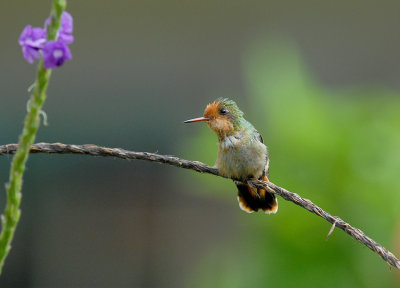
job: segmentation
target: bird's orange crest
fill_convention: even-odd
[[[216,117],[214,116],[219,114],[219,106],[220,102],[218,101],[214,101],[206,106],[204,113],[204,117],[209,118]]]
[[[221,102],[219,101],[214,101],[206,106],[206,108],[204,112],[204,117],[210,119],[207,121],[207,125],[217,134],[220,139],[225,137],[227,135],[231,134],[234,130],[234,129],[233,125],[228,117],[222,113],[221,114],[221,109],[227,109],[221,105]]]

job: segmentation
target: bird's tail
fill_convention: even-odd
[[[268,214],[272,213],[276,213],[278,209],[278,202],[275,194],[268,192],[265,190],[254,187],[250,187],[249,185],[243,183],[237,182],[236,183],[238,190],[238,199],[239,205],[242,210],[246,212],[251,213],[255,212],[261,209]],[[264,181],[269,182],[268,178],[265,176],[260,179]]]

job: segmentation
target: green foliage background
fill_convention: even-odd
[[[181,121],[201,115],[206,104],[219,97],[227,97],[236,101],[248,120],[261,132],[270,150],[272,181],[315,202],[333,215],[337,215],[360,229],[400,257],[399,177],[400,153],[400,85],[400,30],[400,1],[316,1],[312,0],[262,1],[164,1],[85,0],[68,2],[68,10],[75,19],[74,33],[75,41],[71,47],[73,58],[52,77],[44,110],[47,114],[49,125],[38,130],[37,142],[89,143],[138,151],[156,152],[214,164],[217,150],[216,137],[204,124],[185,125]],[[30,155],[24,180],[21,219],[0,282],[0,288],[73,287],[172,287],[399,287],[400,275],[367,248],[338,229],[325,241],[331,224],[280,198],[277,215],[245,214],[237,206],[235,185],[231,181],[182,169],[151,163],[69,155],[37,155]],[[32,83],[37,67],[24,61],[17,39],[25,25],[41,26],[48,13],[50,0],[0,1],[0,88],[0,144],[16,143],[21,130],[29,96],[26,90]],[[11,156],[0,157],[0,184],[8,181]],[[4,210],[5,194],[4,184],[0,190],[0,209]]]
[[[248,93],[246,100],[237,98],[238,105],[245,111],[245,116],[262,134],[270,152],[271,166],[271,181],[313,201],[329,212],[351,223],[388,248],[394,249],[395,222],[399,220],[400,186],[398,175],[400,168],[400,98],[397,93],[383,89],[365,87],[335,91],[324,88],[313,79],[295,47],[286,41],[257,42],[244,56],[243,64]],[[191,287],[395,287],[395,274],[379,257],[338,229],[325,241],[330,225],[323,220],[281,199],[278,214],[267,216],[262,214],[238,215],[241,229],[238,238],[210,249],[195,269],[189,281]],[[185,144],[186,156],[213,164],[216,153],[216,136],[205,127],[197,127],[198,134]],[[202,175],[193,175],[202,187],[200,194],[232,201],[236,196],[235,186],[230,181]],[[216,95],[228,97],[232,95]]]

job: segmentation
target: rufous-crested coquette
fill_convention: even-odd
[[[249,213],[257,211],[260,209],[267,213],[276,213],[278,209],[278,204],[275,194],[248,184],[248,180],[257,179],[269,182],[268,176],[269,172],[269,159],[267,147],[264,144],[263,138],[253,126],[249,122],[244,119],[243,114],[234,101],[220,98],[206,106],[203,117],[195,118],[183,122],[189,123],[205,121],[211,130],[217,134],[219,143],[218,148],[217,160],[215,165],[221,175],[235,179],[235,183],[238,189],[238,200],[240,208]]]

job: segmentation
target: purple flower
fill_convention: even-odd
[[[32,64],[34,60],[40,57],[39,49],[43,48],[46,41],[46,31],[41,28],[34,28],[33,29],[31,25],[27,25],[22,32],[20,36],[18,41],[22,48],[23,55],[26,61]]]
[[[47,69],[51,69],[60,66],[66,61],[71,59],[72,57],[71,53],[68,47],[65,43],[57,41],[48,41],[45,45],[42,50],[42,52],[44,59],[44,67]]]
[[[57,40],[62,42],[66,44],[72,44],[74,40],[74,36],[72,35],[73,29],[73,19],[71,15],[67,12],[65,10],[62,14],[61,19],[61,23],[60,28],[58,34],[58,38]],[[44,26],[47,30],[47,26],[51,24],[51,19],[50,17],[45,20]]]
[[[45,20],[44,29],[40,28],[34,28],[30,25],[26,26],[19,38],[19,43],[22,47],[23,55],[28,62],[32,64],[35,59],[40,58],[42,53],[44,60],[44,67],[47,69],[51,69],[62,65],[65,61],[70,60],[72,56],[68,46],[66,45],[73,42],[74,38],[72,34],[73,30],[73,18],[69,13],[64,11],[61,16],[61,22],[56,41],[47,41],[47,29],[51,23],[51,19],[50,17]]]

